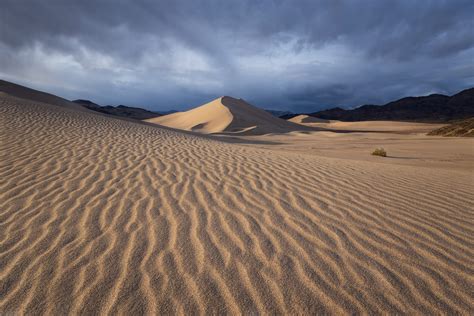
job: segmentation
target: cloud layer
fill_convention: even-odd
[[[474,85],[474,4],[473,0],[427,1],[314,1],[91,1],[30,1],[4,0],[0,16],[0,74],[2,78],[52,92],[68,98],[88,98],[102,104],[119,104],[136,105],[154,109],[188,108],[222,95],[241,97],[261,107],[307,111],[334,106],[353,106],[365,103],[382,103],[399,97],[437,92],[450,94]]]

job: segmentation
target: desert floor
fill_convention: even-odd
[[[453,169],[461,171],[474,177],[474,138],[427,136],[425,132],[406,133],[406,131],[394,132],[365,132],[361,131],[347,132],[331,132],[321,131],[323,132],[295,133],[239,137],[238,140],[248,142],[250,146],[256,146],[274,151],[283,151],[315,156],[378,163],[382,168],[386,164],[390,164],[447,169]],[[385,148],[388,157],[384,158],[370,155],[377,148]]]
[[[18,313],[39,314],[93,313],[154,314],[186,313],[215,314],[314,314],[319,313],[474,314],[474,167],[473,140],[422,136],[422,132],[406,134],[364,132],[348,133],[316,132],[234,138],[201,136],[0,95],[1,146],[0,171],[0,314]],[[369,152],[380,145],[388,151],[389,158],[372,157]]]

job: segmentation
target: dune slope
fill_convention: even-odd
[[[159,117],[146,120],[146,121],[173,128],[198,132],[208,134],[214,133],[227,134],[257,134],[280,133],[285,133],[298,130],[310,130],[310,128],[298,125],[275,117],[269,113],[253,106],[241,99],[236,99],[228,96],[224,96],[215,100],[203,105],[185,112],[179,112]]]
[[[84,112],[89,112],[89,110],[75,103],[63,98],[59,97],[55,95],[33,89],[20,85],[0,79],[0,92],[16,97],[33,101],[45,103],[66,108]]]
[[[246,313],[288,314],[343,313],[473,314],[474,228],[472,174],[452,171],[387,165],[292,154],[225,143],[169,130],[0,95],[0,145],[0,314],[117,314],[198,313],[203,314]]]
[[[449,125],[430,131],[427,135],[433,136],[437,136],[460,137],[474,137],[474,117],[468,119],[455,122]]]

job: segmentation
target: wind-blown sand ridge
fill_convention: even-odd
[[[474,314],[474,243],[473,172],[410,167],[294,154],[220,142],[209,138],[16,98],[3,94],[0,98],[1,145],[0,186],[0,313],[53,314],[99,313],[103,314],[236,313],[295,314],[396,313],[417,314]],[[211,122],[200,128],[209,133],[227,128]]]

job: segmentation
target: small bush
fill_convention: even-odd
[[[375,149],[372,153],[372,155],[380,156],[382,157],[386,157],[387,155],[386,151],[382,148],[379,148]]]

